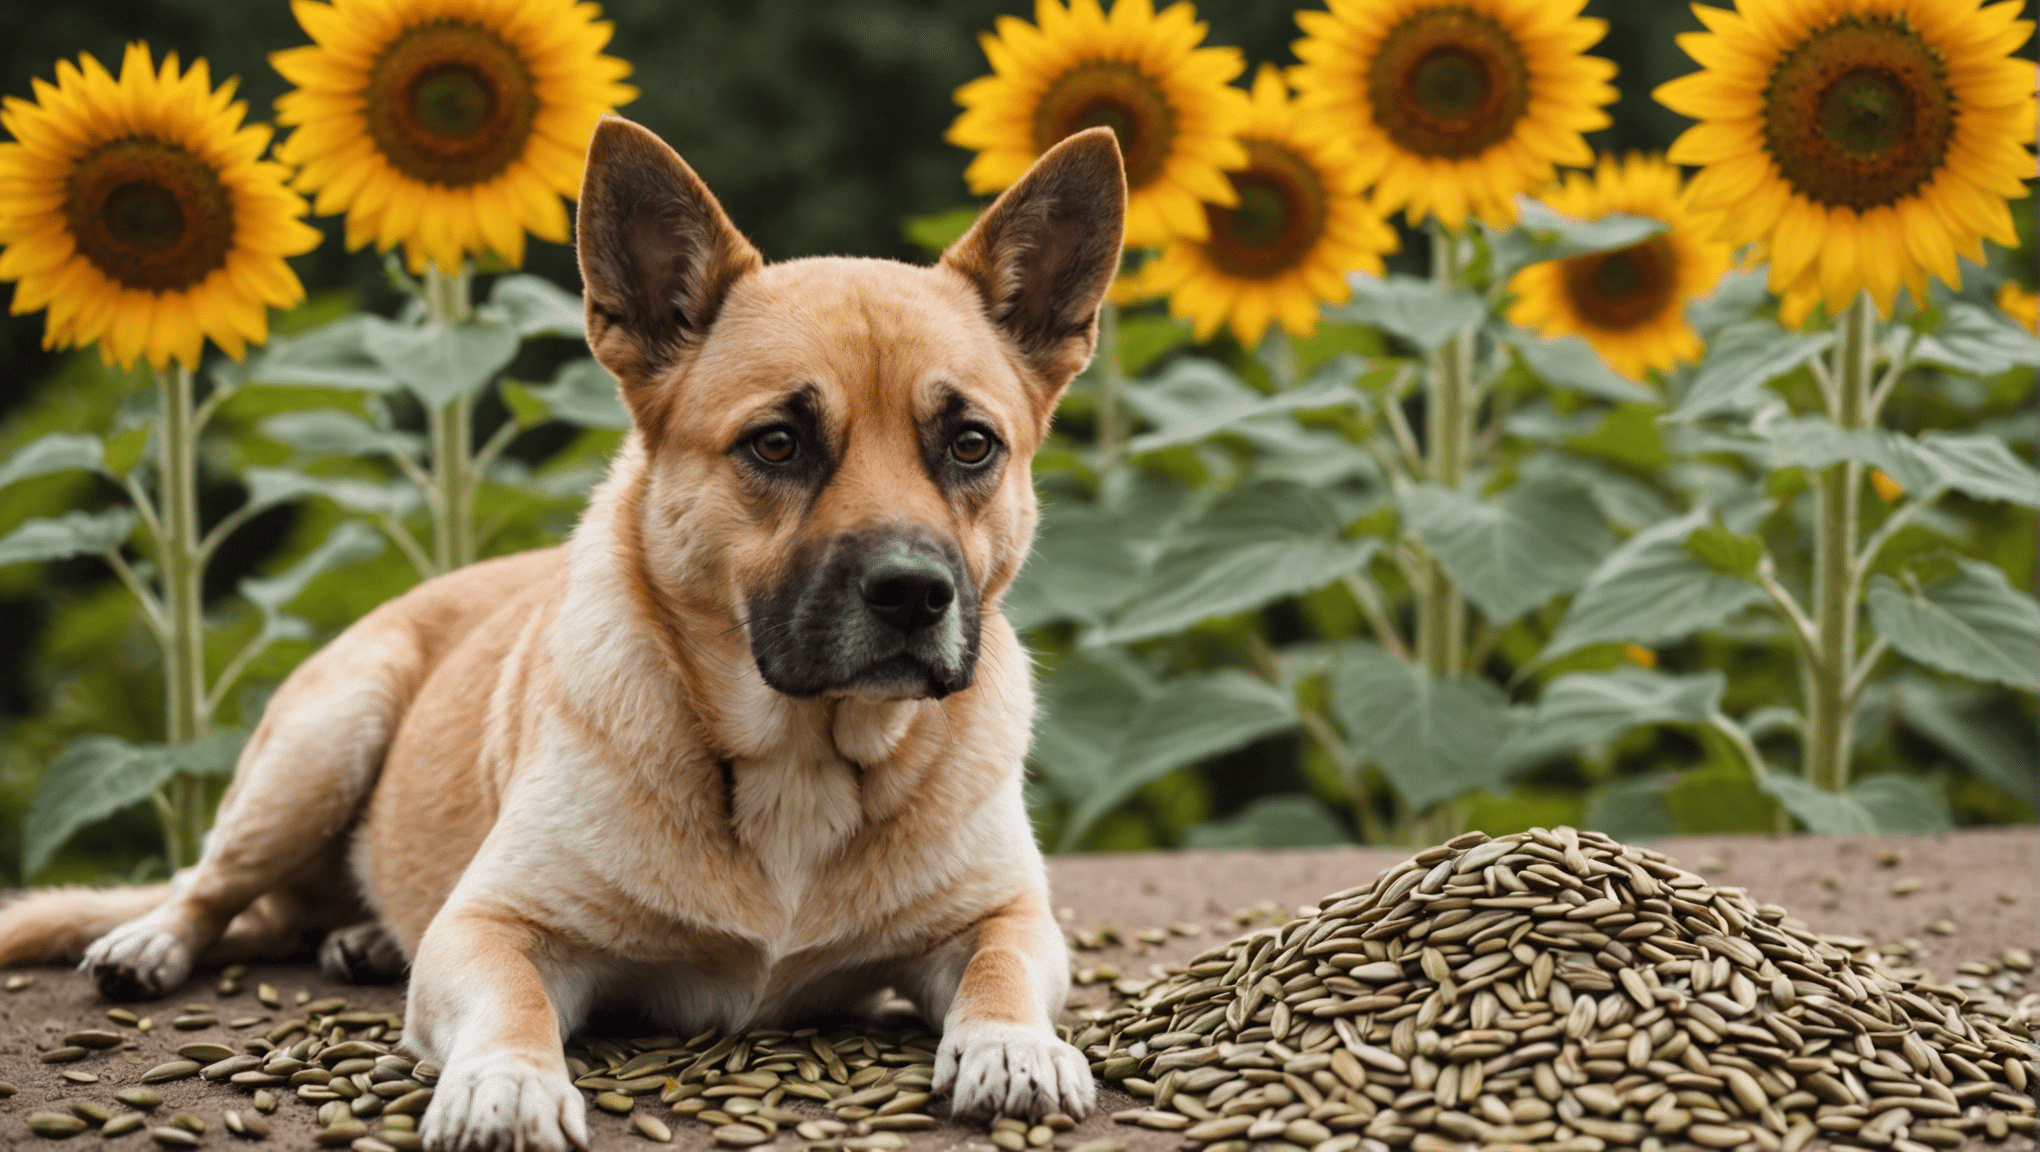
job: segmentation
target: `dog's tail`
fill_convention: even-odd
[[[61,887],[32,890],[21,894],[0,908],[0,967],[34,964],[77,962],[92,942],[122,924],[150,912],[167,898],[171,887],[166,883],[139,886],[104,888]]]

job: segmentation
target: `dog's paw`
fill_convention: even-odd
[[[355,984],[387,983],[401,977],[406,967],[406,960],[396,940],[379,921],[366,921],[332,931],[326,936],[319,950],[319,964],[323,973],[333,980]]]
[[[155,998],[175,989],[187,979],[193,963],[193,951],[184,938],[157,912],[120,926],[91,944],[79,968],[94,977],[102,995],[117,1002]]]
[[[1007,1116],[1034,1118],[1058,1111],[1077,1119],[1089,1114],[1095,1103],[1095,1084],[1084,1056],[1048,1029],[979,1021],[947,1028],[938,1049],[933,1090],[951,1094],[952,1114],[958,1117]]]
[[[441,1074],[420,1133],[427,1152],[566,1152],[590,1147],[582,1096],[563,1072],[548,1073],[517,1056],[494,1054],[452,1063]]]

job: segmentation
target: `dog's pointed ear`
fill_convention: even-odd
[[[1048,408],[1089,360],[1096,344],[1099,308],[1120,264],[1125,221],[1126,187],[1122,157],[1113,131],[1102,126],[1076,133],[1051,148],[943,254],[942,264],[967,277],[979,291],[991,320],[1014,345],[1048,392]]]
[[[706,334],[732,285],[761,266],[761,257],[736,229],[705,184],[671,147],[645,128],[613,116],[603,118],[592,135],[577,212],[578,256],[584,283],[588,341],[595,357],[621,382],[627,400]]]

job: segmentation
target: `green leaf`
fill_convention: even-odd
[[[1194,329],[1190,323],[1166,314],[1147,315],[1122,313],[1119,319],[1118,340],[1119,358],[1122,370],[1128,376],[1135,376],[1145,371],[1150,364],[1164,354],[1191,341]]]
[[[2040,507],[2040,472],[2010,452],[2002,440],[1990,435],[1962,435],[1939,431],[1927,431],[1916,444],[1916,453],[1944,484],[1973,498]],[[1900,473],[1893,473],[1904,484],[1906,477]]]
[[[102,466],[108,474],[118,477],[125,476],[139,464],[149,444],[152,429],[151,425],[144,423],[129,428],[111,437],[106,443]]]
[[[1634,728],[1663,723],[1704,724],[1719,709],[1726,684],[1726,675],[1715,669],[1688,676],[1665,675],[1632,666],[1609,671],[1576,673],[1560,677],[1546,687],[1537,706],[1522,723],[1502,756],[1511,768],[1526,767],[1606,741]]]
[[[1687,304],[1686,314],[1687,321],[1703,339],[1710,339],[1722,328],[1746,319],[1768,300],[1767,271],[1759,268],[1751,271],[1732,271],[1724,275],[1713,293]]]
[[[266,419],[260,426],[264,434],[312,455],[337,455],[373,458],[388,454],[415,458],[423,448],[422,438],[410,433],[382,430],[357,415],[333,409],[310,409],[279,414]]]
[[[1171,364],[1152,382],[1125,387],[1120,394],[1126,405],[1156,426],[1155,430],[1133,437],[1127,444],[1128,453],[1135,456],[1197,442],[1257,417],[1357,403],[1361,397],[1351,383],[1358,370],[1355,358],[1340,357],[1324,366],[1308,381],[1291,390],[1263,396],[1222,365],[1208,359],[1183,359]]]
[[[1709,524],[1694,531],[1686,541],[1686,548],[1710,568],[1718,572],[1754,580],[1765,551],[1762,539],[1755,534],[1737,535],[1718,525]]]
[[[1926,737],[1979,777],[2035,808],[2040,808],[2040,780],[2036,780],[2035,767],[2040,758],[2031,726],[1999,699],[1968,689],[1958,689],[1921,677],[1907,676],[1897,684],[1891,703],[1905,725]]]
[[[580,339],[584,337],[584,307],[581,297],[565,290],[543,277],[522,273],[501,276],[495,282],[489,299],[490,306],[501,313],[523,339],[538,336],[554,336]]]
[[[1658,403],[1660,399],[1656,391],[1615,372],[1588,341],[1569,335],[1548,339],[1515,327],[1501,327],[1496,334],[1498,340],[1516,351],[1531,372],[1549,384],[1573,389],[1616,402]]]
[[[1580,588],[1611,544],[1610,536],[1587,490],[1576,485],[1548,481],[1522,483],[1495,498],[1483,499],[1429,482],[1404,488],[1399,502],[1406,526],[1420,536],[1430,551],[1494,626],[1501,627],[1552,598]]]
[[[569,362],[559,369],[549,386],[526,386],[530,394],[541,400],[554,418],[585,427],[623,430],[630,428],[630,417],[621,400],[616,380],[592,357]]]
[[[1952,829],[1952,819],[1943,796],[1916,778],[1887,772],[1859,779],[1840,794],[1823,791],[1800,777],[1773,771],[1762,774],[1757,781],[1760,788],[1775,799],[1810,831],[1825,835],[1868,835],[1880,833],[1920,833]]]
[[[1713,833],[1769,831],[1773,827],[1778,802],[1761,790],[1745,766],[1715,761],[1703,767],[1679,773],[1664,792],[1666,809],[1672,816],[1679,833],[1689,835]]]
[[[521,429],[528,429],[543,423],[551,417],[550,406],[531,391],[531,386],[519,381],[505,378],[499,385],[498,392],[517,427]]]
[[[84,434],[52,433],[35,440],[0,465],[0,488],[25,479],[72,470],[96,471],[102,466],[104,453],[101,441],[95,436]]]
[[[1767,318],[1734,324],[1717,335],[1708,348],[1708,354],[1670,418],[1688,420],[1744,406],[1772,380],[1793,371],[1834,344],[1833,333],[1793,333]]]
[[[1596,642],[1632,642],[1648,645],[1676,640],[1718,623],[1742,609],[1765,599],[1762,590],[1741,578],[1715,571],[1685,547],[1686,539],[1711,522],[1711,511],[1703,507],[1676,519],[1651,526],[1622,544],[1603,562],[1574,599],[1559,628],[1538,658],[1541,662]]]
[[[1275,600],[1320,588],[1367,564],[1381,544],[1377,538],[1340,539],[1341,523],[1323,494],[1289,480],[1254,481],[1230,492],[1173,540],[1132,600],[1131,607],[1112,624],[1089,638],[1092,643],[1126,642],[1179,631],[1205,619],[1252,610]]]
[[[1959,557],[1960,574],[1913,593],[1881,574],[1872,579],[1867,597],[1878,634],[1900,653],[1924,665],[1976,680],[2000,683],[2033,692],[2040,677],[2040,604],[2012,587],[2001,569],[1985,562]]]
[[[1431,280],[1399,275],[1384,278],[1355,274],[1350,279],[1353,296],[1348,304],[1326,308],[1325,315],[1330,321],[1373,325],[1410,342],[1427,352],[1435,349],[1454,336],[1480,324],[1486,318],[1486,308],[1480,297],[1467,290],[1442,288]]]
[[[1921,458],[1914,440],[1887,428],[1841,429],[1822,416],[1811,415],[1768,422],[1758,430],[1765,438],[1766,459],[1770,469],[1799,468],[1818,471],[1849,460],[1885,471],[1911,491],[1931,486],[1935,477]]]
[[[1370,643],[1351,643],[1342,648],[1330,678],[1333,707],[1349,738],[1364,749],[1414,814],[1473,790],[1498,788],[1504,783],[1506,766],[1501,755],[1518,721],[1501,690],[1483,677],[1435,677],[1418,665],[1402,661]]]
[[[423,503],[414,484],[401,480],[384,484],[352,478],[315,476],[289,469],[256,467],[249,469],[242,477],[248,491],[248,505],[259,510],[311,496],[323,497],[349,510],[371,514],[388,514],[402,518]]]
[[[137,517],[128,508],[115,508],[95,513],[74,510],[59,517],[30,519],[22,523],[0,541],[0,565],[28,562],[44,562],[84,555],[96,555],[118,547],[131,533]]]
[[[902,234],[906,240],[920,248],[930,257],[939,256],[948,246],[967,232],[979,215],[979,210],[971,207],[960,207],[936,214],[910,218],[902,223]]]
[[[1350,845],[1352,838],[1335,814],[1324,803],[1307,793],[1258,797],[1234,817],[1200,823],[1185,830],[1183,847],[1202,850],[1236,848],[1293,848]]]
[[[312,580],[328,571],[378,555],[385,548],[382,534],[358,521],[342,520],[325,541],[285,571],[266,578],[245,578],[239,584],[240,594],[257,607],[263,617],[262,636],[270,640],[310,638],[311,630],[306,623],[285,613],[284,609],[302,593]]]
[[[521,347],[519,330],[506,324],[475,322],[452,324],[432,321],[422,325],[405,324],[369,317],[376,322],[366,348],[378,364],[430,407],[441,408],[461,397],[477,393],[514,359]]]
[[[1097,506],[1075,500],[1057,500],[1045,504],[1032,555],[1003,599],[1002,610],[1014,627],[1022,630],[1068,618],[1090,625],[1100,625],[1135,592],[1147,566],[1122,520]]]
[[[1581,827],[1599,831],[1622,842],[1665,837],[1676,834],[1678,828],[1666,800],[1666,783],[1661,774],[1654,773],[1641,776],[1620,778],[1601,787],[1592,792]]]
[[[1076,656],[1065,659],[1043,686],[1044,705],[1033,756],[1061,793],[1075,802],[1061,845],[1066,850],[1078,844],[1093,825],[1144,785],[1168,773],[1291,727],[1295,721],[1290,698],[1265,683],[1237,671],[1192,674],[1155,685],[1105,660]]]
[[[52,763],[27,808],[23,824],[22,876],[29,879],[42,870],[58,848],[79,830],[143,801],[177,774],[218,775],[231,772],[247,733],[221,730],[201,739],[176,745],[135,745],[113,736],[93,735],[74,740]]]
[[[294,336],[273,336],[267,345],[250,360],[246,375],[252,383],[293,386],[327,387],[378,392],[393,390],[400,381],[368,349],[390,322],[370,314],[353,313],[311,331]]]
[[[2020,366],[2040,366],[2040,341],[1997,308],[1987,308],[1961,301],[1950,302],[1938,327],[1917,342],[1911,354],[1912,361],[1932,364],[1979,376],[1994,376]]]
[[[1517,226],[1506,231],[1489,233],[1494,262],[1494,279],[1500,283],[1530,264],[1628,248],[1666,231],[1668,226],[1662,221],[1642,216],[1612,214],[1590,221],[1578,221],[1534,200],[1520,201],[1521,213]]]

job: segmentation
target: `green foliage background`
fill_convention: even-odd
[[[642,97],[622,111],[675,143],[770,258],[832,253],[923,258],[901,223],[972,203],[960,177],[968,156],[940,138],[954,115],[953,88],[985,70],[975,36],[1003,12],[1031,18],[1031,6],[1006,0],[619,0],[604,6],[619,31],[609,50],[633,62]],[[72,738],[91,731],[149,740],[162,728],[156,652],[124,593],[96,558],[0,569],[0,723],[0,883],[18,883],[20,814],[49,760]],[[1109,848],[1323,839],[1354,834],[1353,817],[1299,803],[1302,796],[1336,797],[1338,784],[1289,728],[1145,783],[1070,845]],[[38,7],[0,42],[0,93],[25,95],[59,58],[87,51],[112,62],[131,38],[210,60],[216,77],[236,74],[258,120],[284,88],[264,55],[305,39],[279,0],[76,0]],[[1502,794],[1474,793],[1459,816],[1491,831],[1584,818],[1587,789],[1682,766],[1673,805],[1679,831],[1771,829],[1774,807],[1705,739],[1655,726],[1524,777]],[[46,432],[116,429],[148,390],[144,380],[101,368],[92,354],[51,355],[40,350],[41,316],[0,319],[0,457]],[[1601,150],[1664,149],[1684,122],[1649,99],[1652,86],[1692,68],[1673,36],[1699,26],[1683,1],[1593,0],[1586,9],[1612,25],[1598,52],[1621,66],[1614,127],[1590,139]],[[520,492],[493,489],[480,519],[497,527],[483,549],[494,554],[554,539],[572,523],[579,490],[617,436],[551,422],[520,435],[509,455],[554,481]],[[1273,641],[1349,636],[1360,628],[1350,600],[1332,589],[1282,601],[1251,619],[1191,633],[1174,659],[1182,670],[1238,664],[1246,627]],[[302,330],[357,307],[388,313],[400,302],[371,254],[343,252],[334,220],[322,220],[330,242],[296,263],[314,298],[278,330]],[[211,590],[223,601],[241,577],[274,571],[321,542],[342,514],[317,501],[272,509],[235,537],[215,566]],[[1718,631],[1665,652],[1668,669],[1724,669],[1733,712],[1796,695],[1784,649],[1752,647]],[[290,448],[256,433],[261,421],[288,407],[362,408],[360,394],[251,390],[224,409],[213,476],[290,459]],[[1864,751],[1874,766],[1929,773],[1946,782],[1958,822],[2030,819],[2030,807],[1957,766],[1933,743],[1904,734]],[[392,551],[316,583],[297,611],[327,635],[415,579],[401,556]],[[1893,422],[1908,428],[1963,426],[2026,412],[2031,379],[2019,374],[1949,396],[1902,393]],[[1292,8],[1259,0],[1211,0],[1198,6],[1215,43],[1239,45],[1251,61],[1291,62]],[[156,832],[144,809],[81,835],[43,878],[94,878],[145,866]],[[1575,435],[1573,449],[1639,476],[1672,463],[1646,413],[1617,411]],[[0,492],[0,533],[27,517],[111,502],[112,485],[88,474],[66,472]],[[2030,593],[2035,560],[2031,512],[1998,508],[1964,550],[1990,559]],[[265,654],[223,723],[252,722],[265,692],[311,645],[294,641]],[[1176,339],[1165,321],[1129,325],[1125,358],[1135,370]],[[508,374],[542,381],[574,351],[553,340],[529,345]],[[567,247],[534,245],[529,269],[570,288],[578,283]],[[2031,697],[1997,694],[2009,731],[2030,749]],[[1300,352],[1305,369],[1342,346],[1378,353],[1369,336],[1333,334]],[[228,658],[257,621],[246,615],[216,632],[214,666]],[[204,494],[208,522],[240,498],[225,482]],[[1267,375],[1238,349],[1219,349],[1257,387]],[[2013,267],[2032,267],[2031,209],[2016,205],[2026,243]],[[492,394],[480,410],[483,433],[510,416]],[[1420,269],[1423,241],[1407,235],[1399,268]],[[1080,431],[1086,420],[1081,390],[1068,415]]]

